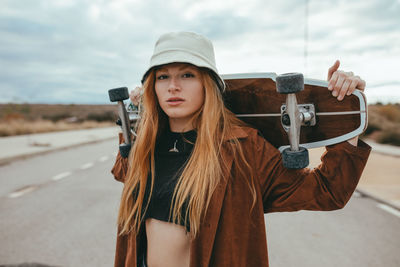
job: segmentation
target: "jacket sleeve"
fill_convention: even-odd
[[[114,177],[117,181],[124,182],[126,174],[127,174],[128,166],[128,158],[123,158],[120,154],[119,149],[117,155],[116,160],[112,169],[111,172],[114,176]],[[119,133],[119,143],[120,145],[124,141],[122,133]]]
[[[257,175],[259,179],[263,201],[264,212],[292,211],[303,210],[331,210],[343,208],[350,198],[357,185],[370,153],[371,147],[359,139],[357,148],[346,141],[338,144],[326,147],[326,151],[321,158],[322,163],[316,168],[312,170],[307,168],[306,169],[296,170],[287,169],[283,166],[280,152],[263,138],[257,135],[255,147],[256,151],[254,160],[256,163]]]

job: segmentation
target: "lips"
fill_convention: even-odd
[[[167,102],[168,106],[173,107],[180,106],[185,100],[183,98],[177,97],[172,97],[168,99],[167,98]]]
[[[166,101],[170,103],[179,102],[183,102],[184,100],[184,99],[177,97],[174,97],[170,98]]]

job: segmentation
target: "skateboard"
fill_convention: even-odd
[[[308,165],[308,156],[307,149],[331,145],[348,140],[364,132],[367,126],[367,105],[365,96],[360,90],[355,90],[352,95],[345,97],[342,101],[338,101],[327,88],[328,81],[312,79],[304,79],[302,74],[294,73],[279,75],[275,73],[246,73],[238,74],[222,75],[226,85],[224,96],[225,105],[239,118],[246,123],[259,130],[266,140],[281,151],[285,166],[289,168],[302,168]]]
[[[327,88],[329,82],[312,79],[305,79],[301,73],[291,73],[280,75],[273,73],[244,73],[222,75],[226,85],[226,89],[223,95],[225,104],[236,116],[249,125],[259,130],[263,137],[281,151],[284,166],[293,169],[299,169],[308,166],[309,162],[308,149],[335,144],[352,138],[364,132],[367,126],[367,105],[365,96],[360,90],[355,90],[352,95],[345,97],[342,101],[338,101]],[[129,140],[135,133],[131,126],[140,118],[139,113],[135,110],[128,111],[122,100],[128,99],[129,95],[126,86],[109,90],[110,101],[119,103],[120,124],[123,131],[125,140]],[[128,141],[120,147],[121,155],[127,157],[132,143]]]

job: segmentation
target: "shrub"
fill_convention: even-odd
[[[395,122],[400,122],[400,106],[393,104],[387,104],[389,105],[381,106],[379,109],[379,114],[380,114],[390,121]]]
[[[374,123],[369,123],[366,130],[365,129],[364,135],[368,135],[371,134],[376,131],[380,131],[381,129],[382,128],[378,125]]]
[[[87,120],[90,120],[100,122],[110,121],[114,122],[115,121],[117,117],[115,113],[110,111],[106,111],[108,112],[98,113],[89,113],[87,116]]]
[[[379,136],[377,141],[380,143],[393,145],[400,146],[400,131],[390,130],[386,131],[385,131]]]
[[[43,115],[43,119],[45,120],[49,120],[53,122],[58,122],[58,121],[66,119],[71,117],[73,116],[69,113],[55,113],[57,114]]]
[[[30,105],[25,103],[26,104],[21,104],[19,108],[19,111],[24,114],[29,114],[31,112],[31,108]]]
[[[19,113],[7,113],[9,114],[5,114],[2,119],[6,121],[21,120],[25,119],[24,118],[24,115],[23,115]]]

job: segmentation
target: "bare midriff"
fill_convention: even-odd
[[[147,263],[148,267],[189,267],[190,261],[190,239],[189,234],[185,232],[185,227],[180,225],[151,218],[146,220],[147,250]]]

